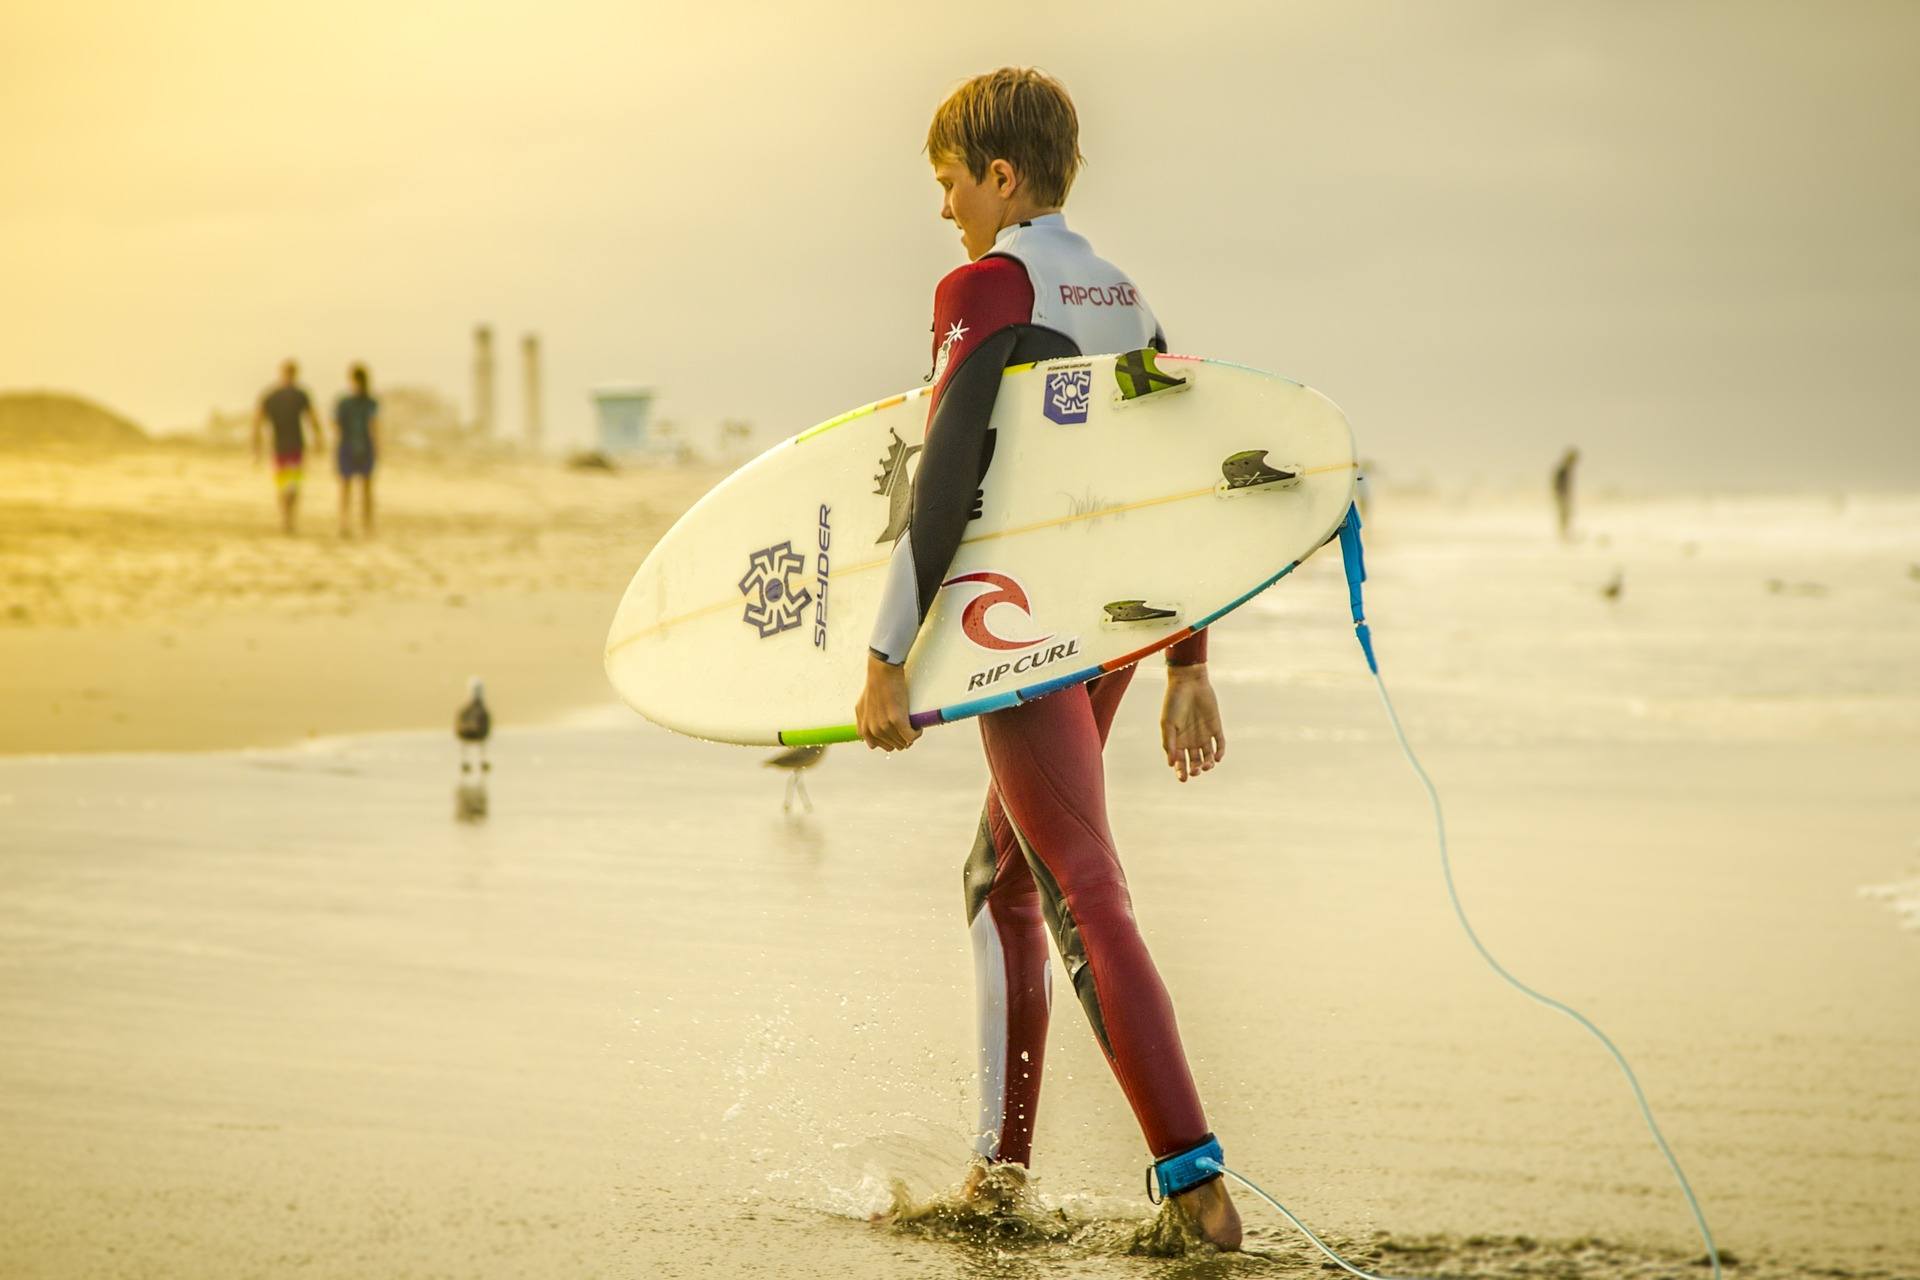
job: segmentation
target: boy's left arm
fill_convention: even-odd
[[[1213,768],[1224,756],[1224,729],[1217,701],[1208,676],[1208,631],[1200,630],[1166,648],[1168,687],[1162,706],[1161,735],[1167,762],[1181,782]],[[1151,346],[1163,354],[1169,349],[1162,329],[1156,329]]]

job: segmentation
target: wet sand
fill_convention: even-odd
[[[1156,1262],[1130,1254],[1148,1223],[1138,1135],[1073,1003],[1057,1006],[1037,1143],[1042,1213],[987,1222],[868,1223],[897,1193],[921,1208],[958,1182],[971,1120],[970,980],[958,877],[985,778],[970,727],[942,728],[896,761],[838,747],[808,779],[817,811],[787,819],[760,753],[677,740],[612,709],[501,735],[486,823],[453,822],[454,755],[445,731],[321,740],[289,750],[0,761],[0,1247],[25,1276],[522,1275],[1323,1275],[1292,1229],[1244,1195],[1250,1256]],[[1460,888],[1484,938],[1517,973],[1593,1016],[1631,1058],[1739,1276],[1920,1276],[1920,935],[1872,888],[1920,873],[1920,585],[1906,575],[1920,529],[1915,500],[1622,503],[1593,511],[1587,541],[1556,546],[1537,505],[1383,498],[1373,521],[1371,610],[1394,697],[1449,807]],[[1151,667],[1125,705],[1108,760],[1114,819],[1142,924],[1175,995],[1187,1044],[1228,1157],[1328,1236],[1393,1275],[1702,1276],[1689,1220],[1612,1064],[1572,1026],[1499,985],[1461,938],[1442,893],[1425,801],[1397,755],[1347,630],[1337,568],[1318,563],[1219,629],[1214,659],[1232,744],[1221,771],[1181,788],[1157,761]]]

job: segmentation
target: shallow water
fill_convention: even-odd
[[[613,710],[499,736],[485,821],[456,822],[453,745],[439,734],[385,735],[243,754],[0,760],[0,1234],[11,1272],[30,1275],[1320,1275],[1308,1245],[1249,1196],[1250,1257],[1146,1258],[1132,1251],[1150,1221],[1139,1138],[1072,1002],[1057,1006],[1037,1141],[1040,1206],[1030,1218],[869,1223],[896,1205],[938,1206],[960,1179],[972,1121],[970,974],[958,881],[985,779],[971,727],[939,729],[899,760],[838,747],[807,777],[815,811],[783,816],[780,780],[755,752],[679,740]],[[1739,1275],[1920,1275],[1920,939],[1863,889],[1913,874],[1920,751],[1920,503],[1813,500],[1607,507],[1587,542],[1565,549],[1539,536],[1540,513],[1481,503],[1382,506],[1373,519],[1371,609],[1394,696],[1448,804],[1461,890],[1483,936],[1512,969],[1591,1014],[1631,1057]],[[1704,1275],[1685,1208],[1602,1051],[1482,969],[1446,910],[1423,799],[1397,756],[1349,635],[1336,563],[1316,564],[1221,628],[1214,646],[1231,747],[1220,772],[1177,787],[1155,754],[1156,674],[1143,670],[1109,749],[1114,821],[1144,929],[1174,993],[1201,1088],[1230,1158],[1319,1230],[1395,1275]]]

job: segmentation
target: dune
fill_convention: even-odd
[[[129,419],[86,398],[66,393],[46,391],[0,392],[0,450],[11,451],[57,447],[87,450],[116,450],[140,448],[152,443],[147,433]]]

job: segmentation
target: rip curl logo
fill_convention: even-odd
[[[790,540],[750,554],[750,567],[739,583],[739,591],[749,599],[743,614],[744,622],[757,628],[759,637],[763,639],[800,625],[813,598],[809,590],[795,585],[792,576],[805,571],[806,559],[792,550]]]
[[[1088,366],[1048,371],[1045,378],[1043,396],[1043,410],[1046,417],[1057,424],[1067,425],[1083,424],[1087,421],[1092,382],[1092,370]]]
[[[979,584],[988,588],[969,602],[963,611],[961,622],[963,632],[976,646],[995,651],[1010,651],[1023,649],[1045,643],[1052,635],[1021,639],[1008,639],[990,630],[987,620],[989,612],[995,605],[1011,605],[1031,620],[1031,607],[1027,596],[1020,584],[1010,576],[989,571],[978,571],[957,576],[942,583],[944,587]]]

